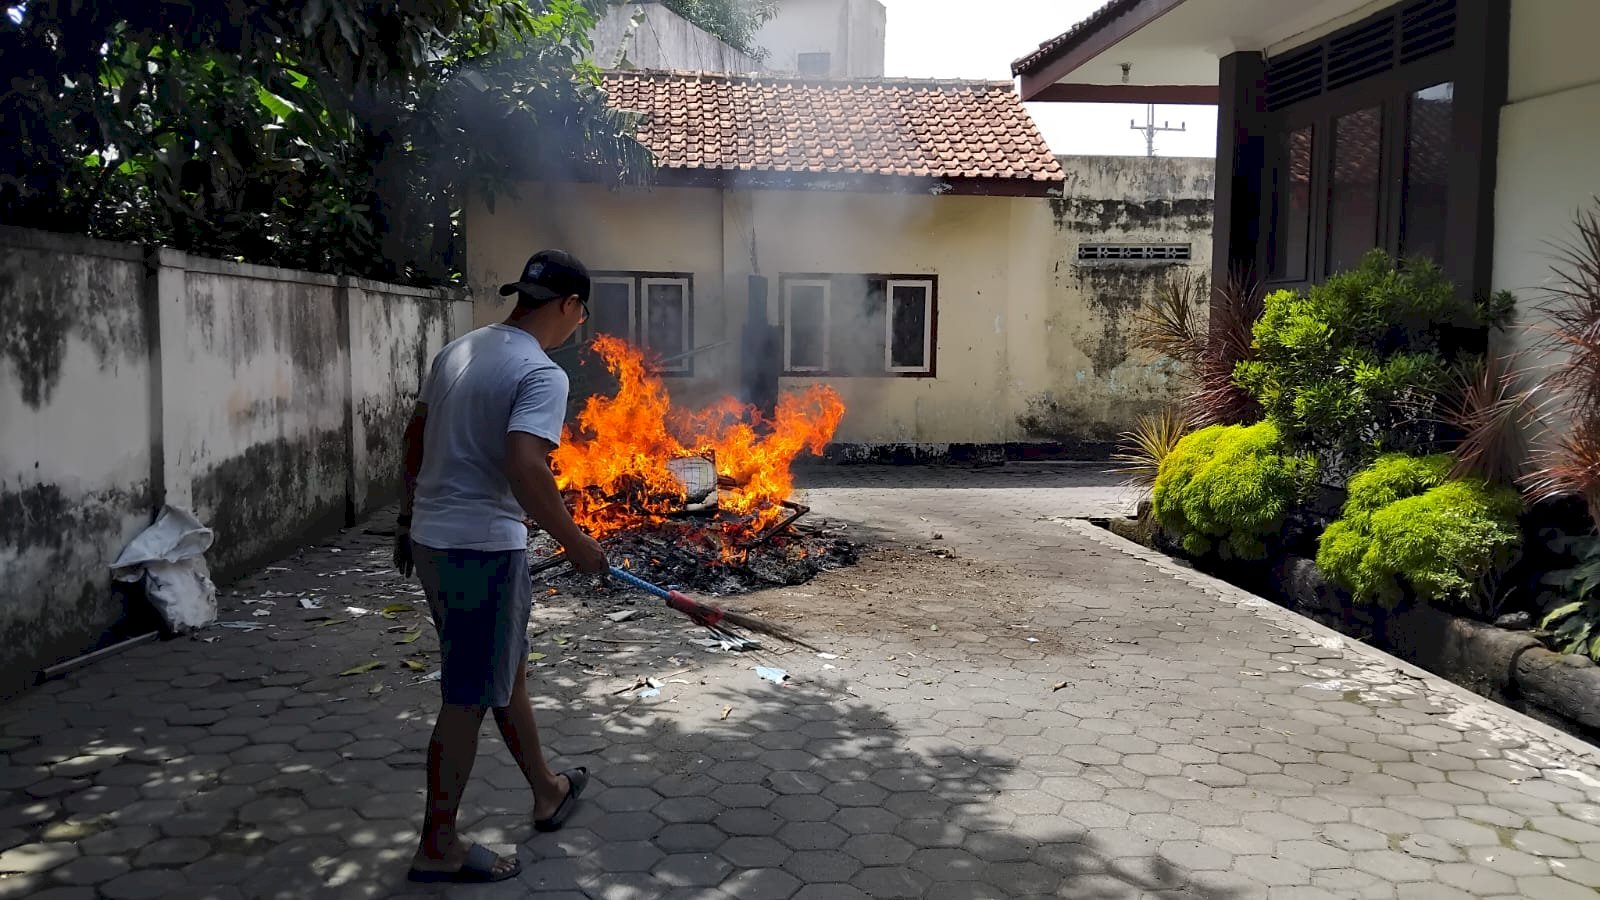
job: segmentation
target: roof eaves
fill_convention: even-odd
[[[1141,0],[1110,0],[1105,5],[1061,34],[1042,43],[1037,50],[1013,62],[1011,67],[1012,75],[1017,76],[1031,74],[1104,28],[1112,21],[1130,11]]]

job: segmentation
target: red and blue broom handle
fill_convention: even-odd
[[[664,600],[668,606],[690,617],[700,624],[710,627],[718,624],[723,617],[723,610],[704,605],[678,591],[665,589],[642,579],[616,566],[610,566],[610,574],[623,582]]]

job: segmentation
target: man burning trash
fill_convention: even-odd
[[[459,805],[475,759],[483,716],[488,709],[532,789],[535,826],[542,831],[557,830],[572,812],[589,779],[582,766],[558,774],[546,763],[526,685],[527,629],[533,597],[527,557],[528,518],[560,542],[571,565],[585,573],[606,573],[609,564],[600,545],[576,525],[564,504],[547,458],[560,442],[569,386],[568,376],[545,352],[564,343],[587,318],[591,281],[583,264],[563,250],[544,250],[530,257],[519,280],[501,287],[501,295],[516,295],[518,303],[505,321],[474,330],[445,346],[434,358],[405,435],[405,493],[394,547],[395,566],[408,578],[414,569],[426,593],[442,648],[441,707],[427,752],[427,805],[421,840],[409,874],[414,881],[499,881],[518,875],[521,863],[460,839],[456,826]]]

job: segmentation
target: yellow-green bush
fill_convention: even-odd
[[[1216,550],[1225,557],[1255,559],[1264,557],[1268,538],[1280,531],[1287,515],[1303,498],[1314,481],[1316,466],[1314,459],[1288,452],[1274,424],[1265,421],[1251,426],[1221,425],[1201,429],[1183,438],[1162,461],[1152,492],[1152,510],[1162,527],[1181,541],[1185,550],[1197,556]]]
[[[1322,534],[1316,563],[1326,576],[1351,591],[1357,602],[1392,606],[1405,597],[1407,588],[1417,600],[1431,604],[1474,605],[1494,576],[1508,566],[1521,541],[1517,518],[1522,502],[1514,489],[1492,486],[1477,478],[1450,479],[1453,460],[1447,453],[1420,457],[1389,453],[1350,479],[1348,499],[1340,516]]]

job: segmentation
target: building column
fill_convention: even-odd
[[[1240,51],[1221,58],[1219,62],[1218,116],[1213,241],[1212,284],[1215,289],[1226,285],[1231,273],[1242,272],[1261,278],[1264,260],[1258,259],[1263,242],[1261,217],[1265,196],[1270,191],[1264,131],[1266,62],[1258,51]]]

